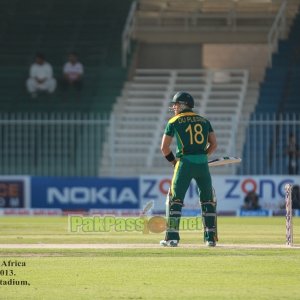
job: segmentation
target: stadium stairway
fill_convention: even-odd
[[[168,112],[169,101],[177,91],[186,90],[192,94],[195,100],[195,110],[210,119],[218,136],[219,146],[215,156],[234,155],[237,127],[237,120],[241,113],[248,83],[248,72],[244,70],[224,70],[216,71],[202,70],[138,69],[131,81],[125,83],[122,93],[114,107],[111,123],[109,130],[112,141],[108,137],[104,147],[100,168],[100,175],[112,175],[127,176],[141,174],[169,174],[169,166],[166,161],[162,163],[160,148],[161,137],[166,123],[171,116]],[[211,172],[235,173],[235,168],[216,168]],[[113,145],[116,156],[111,158],[111,145]]]

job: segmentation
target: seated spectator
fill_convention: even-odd
[[[292,208],[295,209],[300,209],[300,189],[299,185],[294,185],[292,191]]]
[[[63,67],[63,89],[65,90],[69,87],[73,87],[79,91],[80,91],[82,87],[83,75],[84,71],[83,66],[78,60],[78,56],[75,52],[71,52],[73,53],[70,53],[68,58],[68,62],[65,63]]]
[[[300,209],[300,186],[298,185],[294,185],[292,189],[291,195],[292,197],[292,209]],[[286,209],[286,200],[285,198],[280,201],[279,209]]]
[[[55,91],[56,87],[56,81],[53,77],[53,70],[51,65],[45,60],[45,56],[41,53],[37,53],[35,58],[35,62],[31,65],[29,74],[29,78],[27,80],[26,84],[28,92],[31,93],[31,94],[33,98],[37,97],[38,92],[43,92],[52,93]]]
[[[299,174],[298,173],[299,169],[299,165],[298,160],[300,155],[299,146],[297,142],[296,143],[296,138],[294,134],[290,133],[287,147],[286,152],[288,156],[288,174],[293,175]]]
[[[251,190],[253,191],[249,191],[245,197],[244,202],[244,206],[243,204],[242,209],[249,210],[257,210],[261,208],[259,204],[259,200],[258,196],[255,192],[255,190]]]

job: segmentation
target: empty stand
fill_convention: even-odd
[[[168,1],[169,0],[158,1],[140,0],[134,17],[137,32],[153,30],[187,30],[208,31],[212,32],[217,31],[243,31],[247,32],[260,30],[267,32],[273,22],[282,2],[283,1],[262,1],[258,0],[254,1],[210,0],[201,0],[203,1],[194,0],[182,1],[178,0]],[[288,1],[286,17],[288,22],[292,19],[299,4],[298,0],[293,1]]]
[[[296,114],[300,111],[299,97],[300,93],[299,85],[300,75],[300,57],[299,53],[300,45],[300,16],[299,9],[291,28],[288,39],[279,41],[278,52],[273,54],[272,62],[272,66],[266,70],[265,78],[260,87],[260,91],[257,105],[255,110],[252,115],[253,125],[248,128],[243,157],[253,160],[252,153],[257,153],[255,159],[259,160],[259,168],[250,164],[247,169],[250,174],[283,174],[287,172],[286,165],[286,155],[284,150],[289,132],[294,132],[295,136],[300,136],[300,131],[296,122],[297,118]],[[270,120],[279,124],[268,128],[268,132],[263,131],[263,119]],[[287,122],[286,116],[290,116],[291,121],[295,120],[294,125]],[[266,143],[257,142],[265,139],[266,135],[269,139]],[[258,126],[262,125],[261,130],[258,130]],[[255,149],[252,148],[256,145]]]
[[[37,111],[41,112],[46,111],[86,111],[110,111],[114,101],[120,90],[126,74],[126,70],[121,68],[121,33],[132,1],[102,0],[103,1],[89,0],[85,1],[73,0],[60,1],[56,0],[43,1],[31,0],[26,1],[14,0],[2,0],[1,4],[0,49],[0,84],[1,92],[0,111],[21,111],[26,112]],[[31,99],[25,89],[25,82],[28,75],[29,67],[38,51],[45,53],[47,59],[53,66],[56,79],[60,81],[62,74],[62,66],[66,59],[69,51],[77,51],[85,69],[84,88],[80,97],[70,94],[66,100],[58,88],[54,95],[46,96],[39,99]]]
[[[128,70],[121,67],[121,34],[132,0],[114,0],[68,0],[64,1],[56,0],[41,1],[37,0],[2,0],[0,7],[0,67],[0,114],[7,119],[1,123],[1,137],[2,144],[1,151],[0,170],[2,174],[20,174],[64,176],[90,176],[97,175],[101,148],[102,136],[93,125],[97,121],[88,113],[93,112],[109,113],[116,98],[119,94]],[[77,93],[62,94],[59,86],[53,95],[40,95],[37,99],[32,99],[25,89],[25,82],[28,76],[30,65],[33,61],[36,52],[44,52],[48,61],[53,65],[55,78],[60,81],[62,74],[62,67],[70,51],[77,51],[85,69],[84,86],[80,98]],[[84,127],[84,120],[90,118],[91,126]],[[25,126],[20,126],[16,119],[24,121]]]

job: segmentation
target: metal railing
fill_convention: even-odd
[[[45,176],[97,176],[102,148],[102,143],[106,135],[106,129],[109,123],[108,116],[96,114],[61,113],[59,114],[4,114],[0,115],[0,171],[1,175],[17,174]]]
[[[286,31],[286,18],[287,0],[283,0],[279,10],[273,23],[268,34],[268,38],[269,58],[269,65],[272,66],[272,55],[274,51],[277,51],[278,40],[285,37]]]
[[[299,150],[300,136],[300,115],[298,114],[277,116],[274,114],[272,115],[258,115],[253,117],[249,122],[241,120],[240,119],[239,126],[244,126],[246,129],[246,133],[243,151],[243,162],[239,168],[239,174],[254,174],[259,175],[274,174],[278,175],[289,174],[288,163],[288,152],[289,136],[292,134],[295,138],[298,145],[298,153],[292,158],[295,164],[299,165],[300,154]]]
[[[125,67],[127,66],[127,57],[129,53],[130,55],[131,49],[131,42],[132,34],[134,26],[134,15],[136,11],[137,3],[135,0],[131,5],[129,13],[127,17],[124,29],[122,35],[122,42],[121,40],[122,46],[122,66]]]
[[[108,125],[116,122],[120,116],[116,115],[109,116],[96,114],[58,114],[54,115],[40,114],[1,114],[0,119],[0,175],[67,176],[100,176],[101,161],[103,157],[104,143],[108,144],[111,160],[107,161],[108,167],[111,171],[106,175],[117,176],[134,176],[126,172],[128,166],[124,165],[125,170],[121,170],[122,166],[114,164],[119,154],[115,149],[116,138],[113,126]],[[243,144],[242,162],[237,169],[238,174],[248,174],[257,175],[274,174],[279,175],[288,174],[288,161],[287,148],[289,136],[292,132],[299,146],[300,138],[300,114],[279,116],[269,115],[258,116],[249,121],[242,119],[237,120],[238,126],[245,128],[245,138]],[[156,172],[155,165],[146,167],[147,162],[145,159],[145,167],[136,172],[135,176],[147,173],[152,174],[160,174],[161,168]],[[139,124],[143,127],[143,121],[139,119]],[[236,153],[225,153],[222,155],[231,155]],[[224,119],[224,127],[228,125]],[[295,160],[299,163],[299,155]],[[234,140],[236,147],[238,141]],[[161,166],[164,162],[162,157]],[[132,153],[128,153],[130,158]]]

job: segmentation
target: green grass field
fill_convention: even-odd
[[[203,246],[201,231],[183,231],[181,235],[181,243],[179,248],[162,248],[156,247],[163,234],[143,234],[139,232],[110,232],[87,234],[68,233],[68,219],[64,217],[1,217],[0,222],[0,281],[26,281],[27,285],[0,285],[0,299],[149,299],[296,299],[300,299],[300,218],[294,218],[294,248],[285,248],[285,221],[284,217],[262,218],[236,218],[218,217],[219,246],[215,248],[207,248]],[[75,249],[65,248],[44,248],[53,244],[78,244]],[[19,248],[18,244],[27,244],[40,245],[41,249]],[[86,245],[98,245],[99,249],[81,249],[79,244]],[[9,261],[25,263],[25,266],[3,266],[11,263]],[[100,244],[119,245],[119,248],[100,248]],[[4,248],[6,244],[12,244],[17,248],[11,249]],[[137,248],[129,247],[133,245]]]

